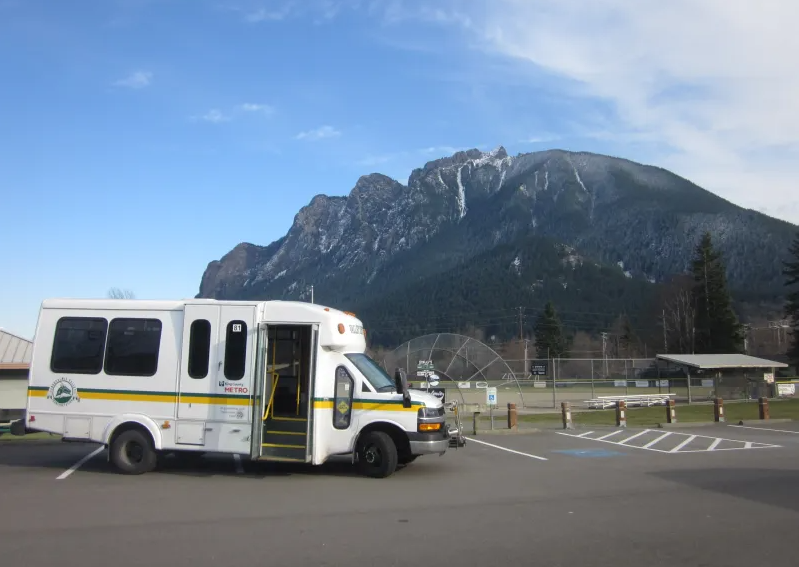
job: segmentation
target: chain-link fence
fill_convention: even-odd
[[[523,359],[504,358],[489,346],[476,339],[459,334],[439,333],[415,338],[386,354],[381,362],[391,375],[396,368],[405,369],[412,387],[432,390],[447,401],[455,401],[474,410],[485,411],[490,404],[504,410],[510,402],[521,408],[559,408],[561,402],[568,401],[574,406],[587,407],[589,400],[605,396],[656,394],[668,394],[679,403],[710,401],[717,396],[730,401],[751,399],[774,394],[764,382],[762,372],[758,375],[754,370],[738,369],[699,372],[680,367],[667,367],[653,358],[587,358]]]
[[[490,395],[498,410],[506,409],[508,403],[514,403],[519,408],[559,408],[561,402],[568,401],[574,406],[586,407],[589,400],[605,396],[653,394],[668,394],[679,403],[711,401],[718,396],[729,401],[753,399],[772,394],[760,376],[733,371],[721,373],[712,372],[690,377],[685,369],[659,367],[654,358],[638,359],[542,359],[498,361],[487,352],[482,352],[471,361],[460,360],[448,365],[446,374],[438,369],[435,359],[431,364],[436,368],[429,374],[419,373],[412,367],[409,380],[415,388],[429,388],[428,375],[435,375],[438,379],[434,389],[447,401],[453,400],[472,409],[483,411],[488,409]],[[483,372],[474,370],[485,365]]]

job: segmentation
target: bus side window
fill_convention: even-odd
[[[103,367],[103,359],[106,343],[106,335],[108,324],[107,319],[90,317],[63,317],[57,321],[51,355],[50,370],[55,373],[86,374],[99,374]]]
[[[211,336],[211,325],[209,321],[204,319],[198,319],[191,322],[190,331],[188,361],[188,375],[194,379],[200,379],[204,378],[208,375],[210,354]]]
[[[247,333],[247,326],[245,322],[240,320],[235,320],[228,323],[226,331],[226,340],[224,360],[224,372],[225,378],[232,381],[239,380],[244,376],[246,361]]]
[[[337,429],[347,429],[351,424],[352,406],[354,391],[354,381],[351,375],[343,366],[339,366],[336,370],[335,381],[335,395],[333,403],[333,426]]]
[[[156,374],[158,366],[162,328],[162,324],[159,319],[151,318],[116,318],[111,321],[109,325],[104,368],[106,375],[149,377]]]

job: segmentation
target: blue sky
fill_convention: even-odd
[[[796,79],[785,78],[779,63],[743,56],[724,74],[731,51],[756,46],[773,59],[774,26],[787,25],[794,7],[768,3],[743,16],[712,0],[700,17],[714,18],[719,49],[710,51],[685,20],[686,0],[676,0],[668,15],[629,7],[619,0],[597,0],[588,11],[571,0],[440,0],[426,4],[413,0],[95,0],[0,0],[0,62],[4,77],[0,98],[0,185],[5,268],[0,290],[0,327],[32,338],[39,304],[46,297],[103,297],[111,286],[130,289],[140,298],[193,297],[207,263],[244,241],[265,245],[286,233],[297,211],[316,194],[346,195],[361,175],[377,171],[406,182],[411,169],[461,148],[505,146],[511,154],[555,147],[602,152],[665,166],[738,203],[797,223],[799,204],[793,185],[799,123],[788,111],[798,91]],[[665,53],[657,44],[673,42],[673,33],[653,33],[653,18],[667,26],[670,18],[686,25],[680,46]],[[767,179],[769,195],[753,194],[753,183]],[[770,91],[758,91],[751,78],[765,79]],[[799,52],[799,45],[780,45],[781,53]],[[746,20],[758,34],[738,24]]]

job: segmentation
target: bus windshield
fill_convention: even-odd
[[[365,354],[357,353],[351,353],[345,355],[359,370],[377,392],[387,392],[396,390],[393,378],[380,366],[373,360]]]

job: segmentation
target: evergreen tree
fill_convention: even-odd
[[[568,341],[564,334],[560,320],[551,301],[548,301],[543,312],[537,320],[534,328],[535,344],[537,351],[538,357],[557,358],[568,358],[569,355],[568,350],[569,346]]]
[[[732,307],[732,302],[727,286],[725,267],[720,254],[713,246],[710,233],[704,232],[695,250],[696,254],[692,264],[692,269],[694,282],[693,295],[695,310],[695,333],[694,352],[698,354],[707,353],[740,353],[743,348],[743,336],[742,327]]]
[[[793,260],[784,263],[783,273],[786,277],[785,285],[791,290],[787,295],[787,302],[785,308],[785,315],[788,320],[791,327],[788,351],[788,356],[791,363],[799,369],[799,234],[798,232],[789,251]]]

